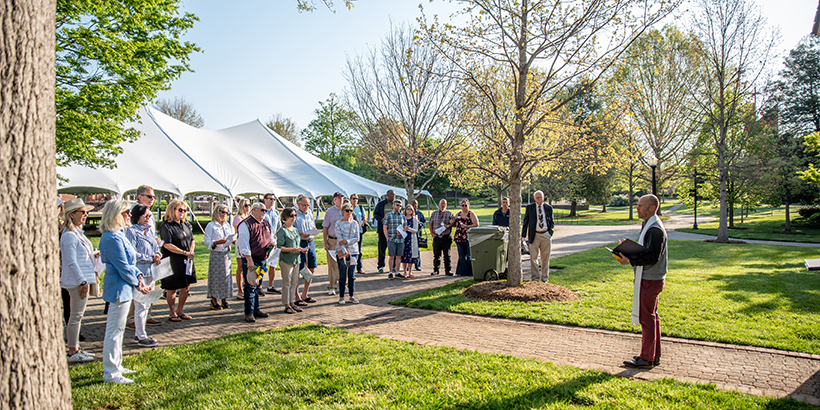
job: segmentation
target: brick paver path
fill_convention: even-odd
[[[640,334],[634,334],[431,311],[392,306],[388,302],[422,290],[441,286],[460,279],[446,276],[431,276],[432,252],[422,252],[423,268],[412,280],[387,280],[386,275],[373,273],[357,276],[356,297],[361,301],[360,305],[337,305],[338,297],[323,293],[327,283],[324,267],[319,267],[311,295],[320,301],[298,314],[283,314],[279,295],[269,294],[261,299],[261,308],[272,315],[253,324],[243,322],[243,306],[241,301],[231,300],[231,310],[211,311],[205,297],[207,287],[204,280],[194,285],[185,310],[194,320],[175,323],[167,321],[168,309],[162,300],[152,308],[152,317],[165,320],[162,325],[148,327],[149,335],[156,338],[162,346],[192,343],[242,331],[267,329],[301,323],[312,323],[343,328],[355,332],[364,332],[391,339],[532,358],[639,379],[673,378],[678,380],[714,384],[719,388],[775,397],[788,396],[820,406],[820,356],[769,349],[669,338],[663,340],[663,364],[650,370],[637,370],[624,367],[621,363],[639,350]],[[590,227],[562,227],[556,236],[553,254],[560,255],[594,247],[623,235],[636,236],[637,226],[620,227],[620,233],[609,227],[599,227],[608,233],[603,235]],[[90,300],[81,331],[91,341],[82,343],[84,348],[100,355],[105,324],[100,298]],[[133,331],[126,329],[124,348],[126,354],[140,351],[131,341]],[[365,260],[365,272],[376,272],[376,259]],[[526,278],[529,263],[524,260]]]

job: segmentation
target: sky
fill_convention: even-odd
[[[182,3],[183,10],[194,14],[200,19],[186,34],[184,40],[196,43],[203,51],[193,54],[190,63],[194,72],[187,72],[173,82],[170,90],[160,93],[159,98],[185,97],[203,117],[206,129],[221,129],[259,119],[264,122],[278,112],[294,120],[299,128],[305,128],[314,117],[314,112],[331,93],[342,95],[347,85],[343,75],[347,57],[365,53],[369,47],[377,47],[392,25],[413,24],[420,15],[419,0],[357,0],[353,9],[349,11],[336,0],[336,12],[332,13],[317,0],[318,6],[314,13],[298,13],[295,0],[243,0],[232,2],[209,0],[189,0]],[[779,26],[781,34],[780,55],[774,62],[775,72],[782,66],[782,57],[811,31],[818,0],[756,0],[770,26]],[[455,6],[443,1],[424,2],[425,13],[448,16]]]

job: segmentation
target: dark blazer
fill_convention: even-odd
[[[525,214],[522,225],[522,238],[527,236],[528,243],[532,243],[535,238],[538,221],[536,207],[536,203],[531,203],[526,206],[525,210]],[[545,202],[542,205],[546,214],[547,224],[547,230],[551,236],[553,234],[554,223],[553,216],[553,208]]]

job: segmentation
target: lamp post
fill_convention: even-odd
[[[657,196],[656,181],[656,169],[658,161],[656,157],[653,154],[647,161],[648,165],[651,167],[652,173],[652,194],[656,196]]]

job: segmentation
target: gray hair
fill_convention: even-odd
[[[540,194],[543,199],[544,195],[544,192],[540,190],[537,191],[533,193],[533,199],[536,195]]]
[[[264,203],[260,202],[257,202],[253,204],[252,203],[251,210],[252,211],[256,209],[260,209],[265,206]]]
[[[352,208],[351,204],[349,202],[346,202],[341,206],[341,210],[344,211]]]
[[[136,191],[136,195],[146,195],[148,191],[153,191],[152,187],[151,187],[147,185],[142,185],[138,187]]]
[[[306,195],[302,194],[299,194],[296,199],[296,203],[298,204],[299,203],[304,199],[308,199]]]

